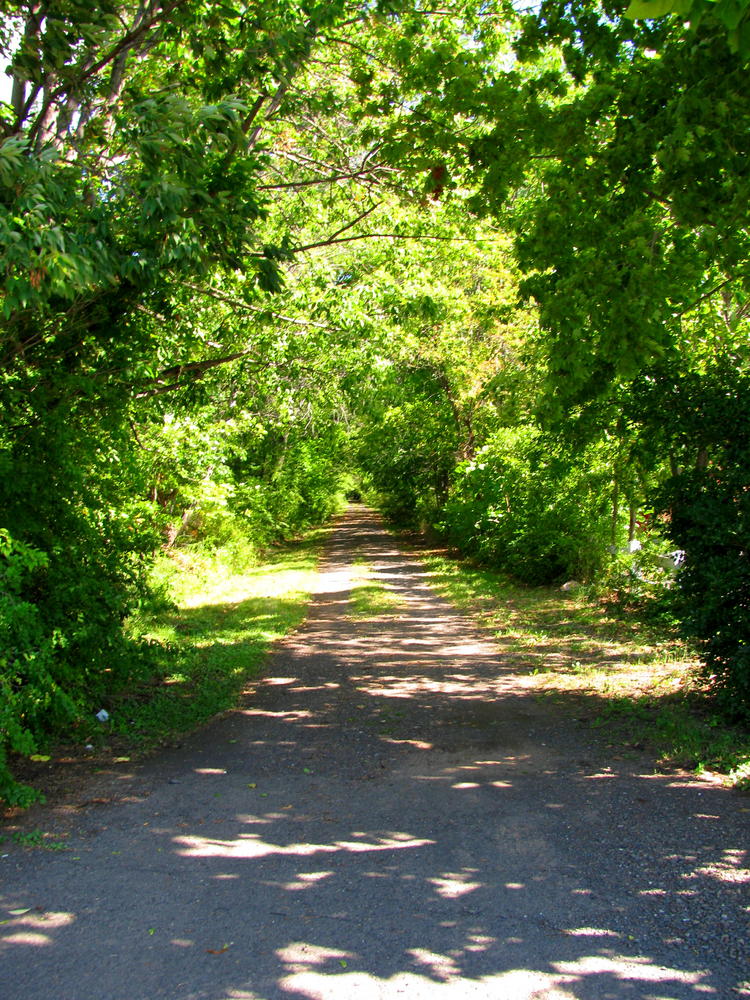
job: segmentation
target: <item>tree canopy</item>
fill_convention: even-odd
[[[23,753],[149,670],[149,649],[127,631],[128,618],[149,596],[149,567],[156,552],[199,536],[219,545],[241,532],[259,548],[329,516],[347,486],[366,491],[395,516],[429,525],[477,556],[534,584],[606,575],[614,551],[638,534],[687,552],[681,587],[685,628],[698,638],[713,688],[738,715],[750,707],[746,609],[748,605],[747,380],[750,301],[747,10],[741,1],[630,4],[546,1],[524,13],[511,3],[452,0],[441,7],[401,0],[245,2],[28,0],[0,3],[0,61],[8,68],[0,92],[0,373],[0,744]],[[17,794],[0,761],[0,795]]]

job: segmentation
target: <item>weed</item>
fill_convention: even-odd
[[[48,835],[40,829],[30,830],[25,832],[21,831],[17,832],[12,835],[12,840],[16,843],[26,848],[42,848],[46,850],[58,851],[67,849],[67,844],[58,840],[48,839]]]
[[[750,791],[750,756],[746,760],[731,771],[729,776],[735,787],[744,791]]]

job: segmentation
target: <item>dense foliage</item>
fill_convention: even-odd
[[[618,5],[544,0],[536,13],[518,15],[512,5],[455,0],[439,9],[398,0],[370,2],[148,0],[101,3],[6,0],[0,4],[0,47],[9,86],[0,92],[0,592],[0,748],[28,754],[149,672],[149,649],[124,626],[149,597],[149,567],[158,549],[198,543],[255,551],[330,515],[353,476],[393,517],[432,525],[465,550],[533,584],[602,577],[614,551],[640,538],[688,553],[679,586],[684,626],[702,643],[708,678],[736,715],[750,706],[746,483],[748,387],[748,48],[745,4],[634,2],[625,15]],[[10,801],[24,798],[0,759],[0,794]]]

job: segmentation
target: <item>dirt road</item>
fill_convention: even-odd
[[[588,1000],[701,1000],[749,995],[750,962],[749,799],[697,779],[659,774],[645,760],[613,763],[583,724],[536,700],[528,686],[509,672],[489,638],[430,591],[417,557],[400,551],[368,511],[354,507],[333,530],[307,625],[275,649],[265,679],[238,709],[175,749],[122,776],[120,801],[79,810],[67,851],[55,852],[6,847],[0,863],[0,996],[5,1000],[418,1000],[584,998]],[[394,597],[392,613],[370,620],[352,616],[349,597],[354,559],[364,560]]]

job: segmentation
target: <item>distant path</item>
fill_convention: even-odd
[[[645,761],[613,764],[575,721],[557,717],[505,669],[498,650],[472,624],[430,591],[418,557],[403,553],[366,508],[354,507],[332,530],[318,593],[305,626],[276,648],[265,679],[240,708],[122,781],[121,803],[79,811],[68,852],[24,851],[14,845],[0,862],[0,995],[9,1000],[452,1000],[469,997],[496,1000],[616,1000],[737,998],[750,971],[747,859],[750,799],[697,780],[659,775]],[[368,562],[402,603],[390,617],[364,622],[347,613],[353,559]]]

